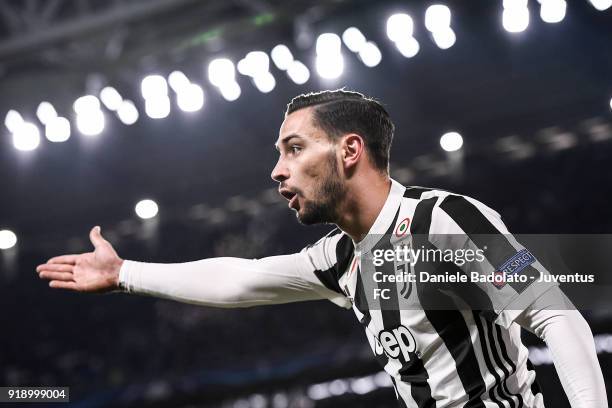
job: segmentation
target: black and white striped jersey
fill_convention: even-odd
[[[374,251],[394,248],[398,237],[425,236],[427,246],[446,250],[460,244],[444,237],[463,235],[473,248],[495,248],[485,251],[483,264],[493,271],[499,271],[526,251],[508,232],[498,213],[472,198],[443,191],[416,187],[405,187],[393,180],[389,196],[368,235],[360,242],[354,243],[348,235],[337,229],[314,244],[303,249],[301,255],[307,255],[317,277],[329,291],[327,297],[335,303],[352,309],[365,330],[370,345],[380,363],[391,377],[401,407],[497,407],[502,408],[543,407],[542,395],[535,380],[535,372],[528,358],[528,351],[521,341],[521,327],[512,322],[522,310],[521,301],[527,296],[536,297],[552,285],[532,280],[500,285],[485,282],[476,289],[490,306],[486,309],[427,307],[431,300],[454,299],[447,285],[444,291],[423,291],[415,284],[408,291],[405,285],[387,281],[374,284],[379,294],[386,289],[386,296],[376,298],[372,294],[372,274],[392,275],[396,273],[393,262],[377,267],[372,260]],[[521,266],[521,274],[535,276],[546,272],[537,259],[530,259]],[[421,306],[404,308],[401,303],[407,298]]]

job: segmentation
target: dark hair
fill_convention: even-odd
[[[360,93],[341,90],[329,90],[299,95],[288,104],[285,116],[304,108],[313,107],[315,125],[322,129],[331,137],[337,137],[349,133],[359,134],[364,140],[368,151],[375,167],[388,173],[389,159],[389,153],[394,131],[394,126],[387,111],[379,102]]]

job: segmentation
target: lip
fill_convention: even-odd
[[[297,194],[295,194],[289,201],[288,206],[289,208],[294,209],[295,209],[294,203],[295,205],[297,202]]]

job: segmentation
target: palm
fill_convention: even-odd
[[[37,267],[37,271],[41,278],[50,280],[51,287],[68,289],[81,292],[107,292],[117,288],[119,270],[122,262],[110,243],[102,238],[99,228],[95,227],[90,233],[90,238],[95,248],[93,252],[60,256],[52,258],[44,264]]]

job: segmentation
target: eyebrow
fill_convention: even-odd
[[[291,134],[284,137],[280,140],[280,144],[287,144],[291,139],[295,138],[302,139],[302,136],[301,136],[297,134]],[[275,144],[274,146],[276,150],[280,150],[279,148],[279,144]]]

